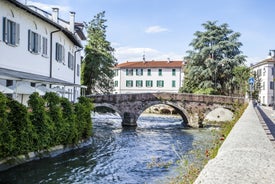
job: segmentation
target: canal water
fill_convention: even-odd
[[[77,149],[52,158],[46,158],[21,165],[0,173],[0,184],[17,184],[57,183],[102,184],[129,184],[152,183],[168,183],[168,177],[175,176],[179,173],[177,161],[179,159],[178,155],[183,155],[192,149],[194,144],[199,145],[204,145],[211,141],[212,137],[210,130],[202,129],[186,129],[181,126],[182,119],[178,116],[156,115],[143,114],[138,120],[138,127],[134,128],[121,128],[121,118],[113,114],[96,114],[93,119],[94,132],[94,136],[89,145],[83,148]]]

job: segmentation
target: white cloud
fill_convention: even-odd
[[[142,61],[143,59],[143,55],[145,55],[145,57],[146,61],[159,60],[167,60],[167,58],[170,58],[172,60],[182,60],[183,57],[184,56],[179,54],[171,52],[169,53],[165,53],[152,48],[131,47],[130,47],[119,47],[115,48],[115,56],[117,60],[118,63],[120,63],[128,61]]]
[[[169,30],[166,28],[164,28],[160,26],[152,26],[148,27],[145,31],[147,33],[154,33],[165,32]]]

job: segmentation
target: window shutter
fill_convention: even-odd
[[[6,17],[3,17],[3,41],[7,43],[7,21]]]
[[[59,55],[58,48],[59,46],[57,42],[56,45],[56,61],[58,61],[59,56],[58,58]]]
[[[63,45],[62,47],[62,61],[64,65],[65,63],[65,49]]]
[[[20,24],[17,24],[16,22],[16,38],[15,36],[16,41],[16,45],[19,45],[20,39]]]
[[[28,30],[28,50],[31,51],[33,50],[31,48],[32,44],[32,40],[31,36],[32,38],[31,30]]]
[[[38,34],[38,52],[36,53],[41,53],[41,35]]]

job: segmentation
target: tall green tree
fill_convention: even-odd
[[[242,53],[239,49],[242,45],[238,40],[240,33],[234,31],[229,28],[228,24],[217,25],[216,21],[213,22],[209,21],[203,24],[204,31],[197,31],[194,35],[195,37],[189,45],[194,49],[187,52],[188,56],[184,58],[187,62],[185,66],[184,72],[185,74],[183,87],[181,89],[182,92],[189,92],[194,93],[197,91],[201,91],[205,90],[213,94],[219,94],[228,95],[234,93],[234,83],[233,81],[234,75],[233,71],[235,67],[239,66],[244,64],[245,58]]]
[[[86,94],[99,93],[103,93],[105,94],[113,92],[113,83],[112,79],[114,76],[113,68],[115,64],[116,60],[113,54],[114,50],[111,46],[110,42],[106,40],[106,30],[107,26],[105,24],[107,20],[105,18],[105,11],[99,13],[95,16],[93,20],[85,24],[87,30],[88,38],[87,44],[85,47],[85,57],[82,64],[82,79],[83,79],[82,83],[87,86]]]

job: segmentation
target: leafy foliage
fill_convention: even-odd
[[[105,25],[106,21],[105,16],[105,11],[99,13],[95,16],[93,20],[88,23],[86,23],[86,27],[88,35],[88,42],[85,48],[85,57],[82,64],[82,83],[87,86],[87,91],[86,89],[87,94],[96,93],[108,93],[112,92],[113,88],[113,84],[112,79],[114,75],[113,68],[116,60],[113,55],[114,50],[111,46],[110,42],[106,40],[106,30],[107,26]]]
[[[195,49],[191,51],[187,51],[188,55],[185,59],[187,61],[186,66],[184,70],[185,76],[184,80],[184,84],[180,91],[183,92],[189,92],[193,93],[199,90],[212,88],[215,94],[221,94],[226,95],[234,93],[235,89],[235,85],[233,81],[234,75],[233,71],[235,67],[239,66],[243,66],[245,60],[245,56],[241,55],[241,51],[239,49],[242,45],[242,43],[237,41],[241,34],[229,29],[227,24],[223,24],[219,26],[214,22],[209,21],[201,25],[205,28],[205,32],[198,31],[194,34],[195,38],[194,37],[193,41],[189,44]]]
[[[68,99],[58,97],[55,93],[46,93],[43,99],[38,93],[33,93],[30,97],[28,104],[29,104],[29,109],[18,102],[8,98],[1,93],[0,94],[0,158],[25,154],[32,151],[37,151],[46,150],[53,146],[60,145],[77,144],[80,140],[88,138],[92,133],[92,123],[90,113],[93,108],[91,100],[83,97],[80,98],[78,103],[74,105],[68,101]]]

